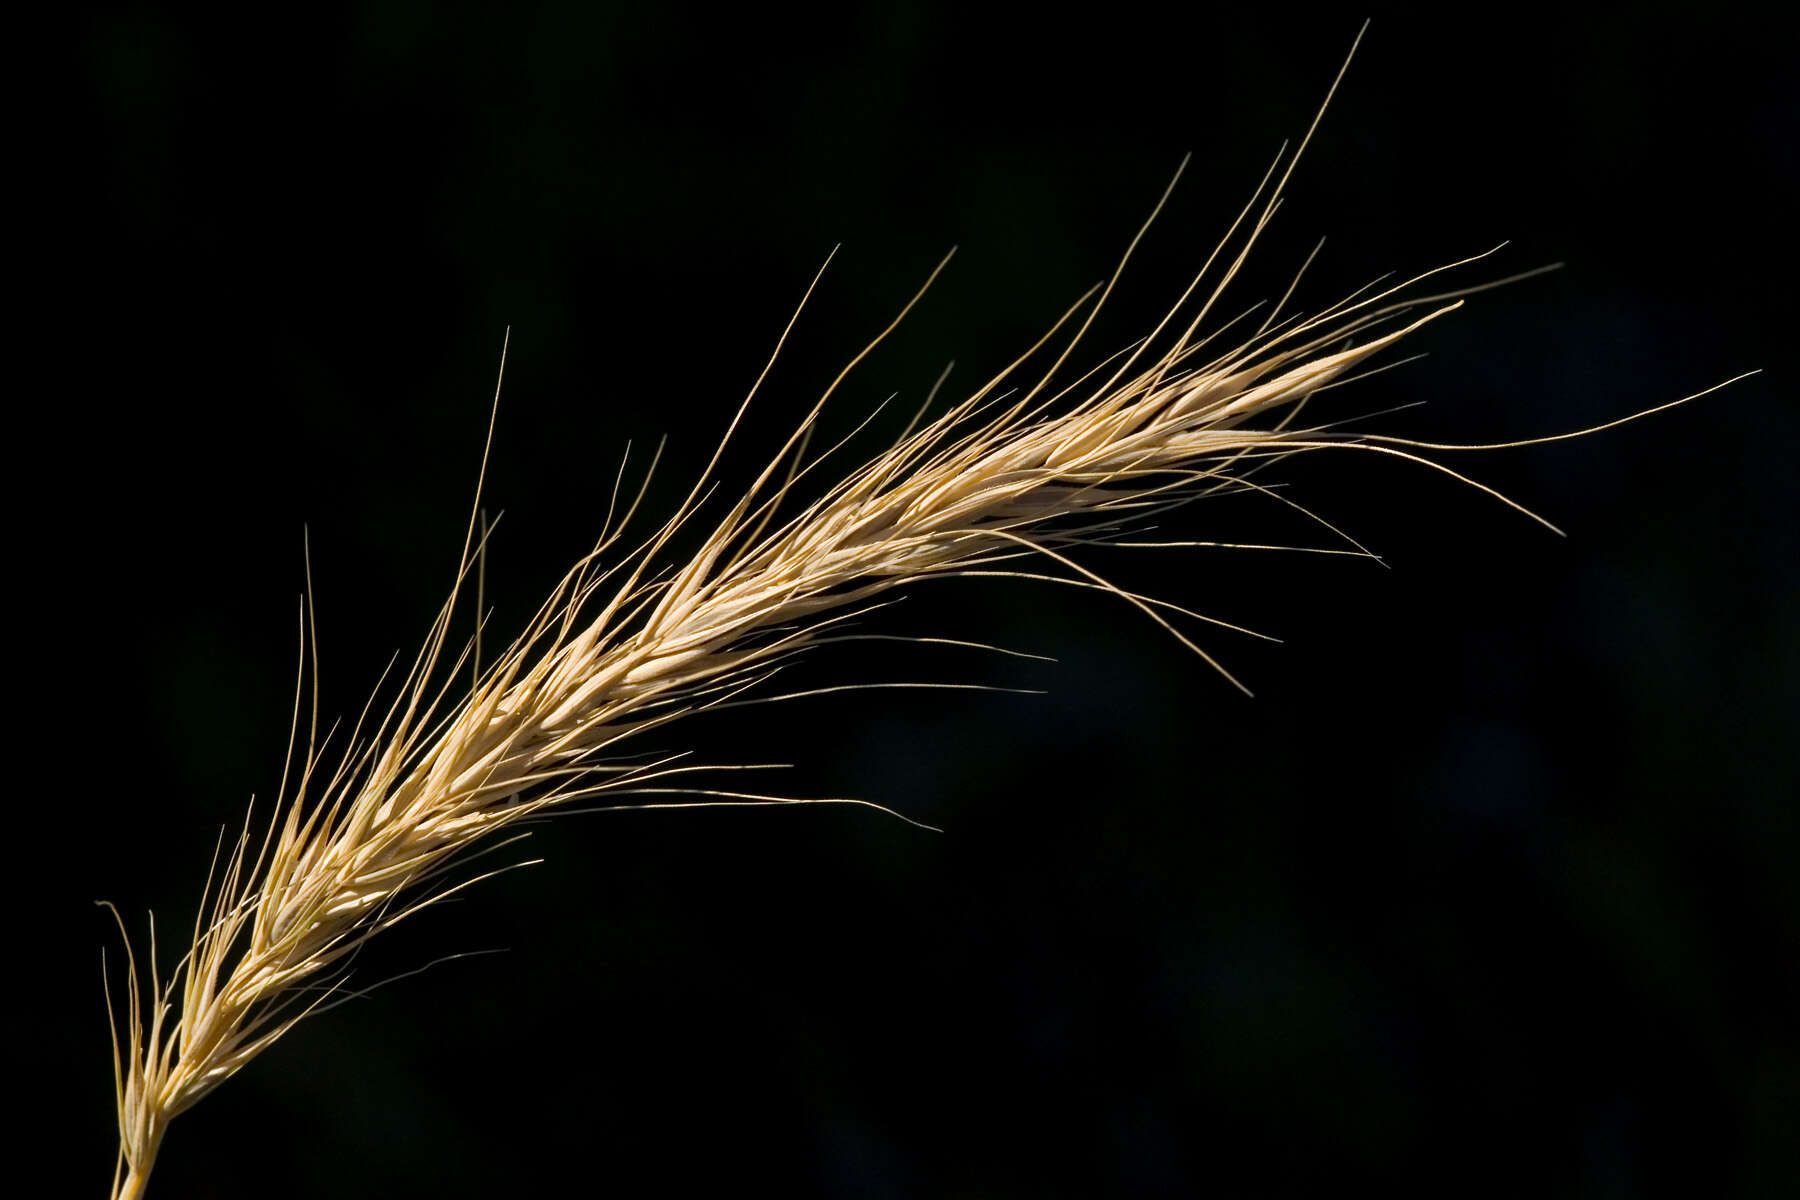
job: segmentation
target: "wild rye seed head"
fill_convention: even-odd
[[[1142,518],[1201,496],[1266,489],[1253,475],[1290,454],[1347,447],[1400,456],[1447,471],[1417,451],[1453,449],[1302,423],[1307,400],[1462,302],[1455,294],[1406,298],[1422,278],[1353,296],[1313,317],[1281,319],[1282,302],[1232,348],[1205,354],[1237,322],[1200,334],[1275,208],[1304,143],[1278,160],[1212,256],[1154,331],[1071,382],[1062,373],[1113,283],[1084,297],[1023,357],[941,416],[911,425],[892,445],[791,514],[793,489],[825,456],[807,457],[814,428],[842,373],[744,494],[722,514],[685,563],[666,562],[673,539],[701,519],[713,470],[757,389],[753,386],[709,464],[678,509],[635,549],[619,550],[644,493],[620,506],[623,467],[599,542],[563,579],[514,643],[478,672],[466,695],[453,690],[475,648],[450,653],[451,623],[482,548],[472,519],[456,584],[384,715],[358,717],[328,775],[315,704],[291,779],[285,771],[272,824],[259,841],[246,826],[206,886],[189,950],[166,982],[158,975],[153,931],[145,986],[128,958],[122,1039],[113,1042],[121,1146],[114,1196],[140,1196],[169,1123],[340,991],[351,957],[371,936],[476,880],[456,874],[476,850],[530,817],[576,800],[685,792],[715,803],[795,803],[789,798],[681,784],[691,765],[620,758],[625,743],[689,713],[735,702],[793,656],[833,638],[836,626],[895,588],[926,577],[1002,573],[1107,589],[1137,607],[1223,673],[1222,668],[1162,614],[1186,610],[1115,588],[1069,555],[1084,544],[1122,544]],[[1047,367],[1027,368],[1078,317],[1079,322]],[[1007,565],[1035,557],[1059,575]]]

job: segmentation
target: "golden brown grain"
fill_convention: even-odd
[[[463,582],[480,561],[485,529],[471,520],[457,582],[385,714],[364,713],[328,769],[315,711],[294,726],[308,729],[266,831],[256,837],[249,821],[208,882],[189,948],[166,981],[157,970],[154,932],[141,962],[130,958],[114,1044],[120,1151],[113,1196],[141,1196],[170,1123],[341,989],[348,957],[371,937],[481,877],[456,873],[474,851],[547,809],[577,800],[684,791],[706,803],[795,803],[790,798],[681,784],[692,768],[667,759],[632,763],[618,756],[628,740],[754,690],[783,661],[831,639],[833,626],[892,589],[927,577],[1003,573],[1101,587],[1122,597],[1223,673],[1208,653],[1170,620],[1175,606],[1115,588],[1079,560],[1086,543],[1126,544],[1141,517],[1202,495],[1265,490],[1251,472],[1295,453],[1349,448],[1414,459],[1428,446],[1302,422],[1305,401],[1463,302],[1455,295],[1408,298],[1422,279],[1353,296],[1311,317],[1282,319],[1278,306],[1228,349],[1207,351],[1222,331],[1200,334],[1275,209],[1298,152],[1280,158],[1193,282],[1149,335],[1071,382],[1063,372],[1113,282],[1082,298],[1027,355],[941,415],[923,421],[810,503],[794,506],[795,485],[816,465],[809,442],[834,382],[751,486],[715,520],[692,557],[671,565],[667,553],[677,534],[702,521],[716,466],[751,399],[747,397],[688,497],[635,548],[620,552],[639,504],[610,512],[594,550],[571,568],[516,642],[476,671],[466,694],[451,691],[472,651],[450,644]],[[1035,557],[1048,572],[1015,565]]]

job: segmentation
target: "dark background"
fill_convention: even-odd
[[[1791,43],[1716,7],[1464,17],[1381,12],[1229,311],[1279,293],[1316,237],[1329,238],[1298,299],[1315,309],[1384,272],[1412,273],[1511,240],[1461,283],[1566,259],[1564,272],[1485,295],[1416,338],[1429,358],[1330,396],[1339,415],[1430,402],[1379,420],[1383,431],[1482,442],[1556,433],[1666,402],[1755,367],[1766,373],[1677,411],[1584,440],[1453,462],[1570,531],[1563,541],[1454,481],[1392,460],[1325,455],[1284,469],[1291,492],[1391,564],[1268,553],[1095,551],[1085,561],[1131,586],[1285,638],[1279,647],[1203,629],[1202,642],[1257,692],[1247,700],[1134,611],[1100,596],[990,581],[922,586],[871,630],[980,638],[1058,658],[1053,664],[929,649],[832,653],[812,681],[929,678],[1046,690],[1043,696],[881,691],[739,712],[670,731],[669,748],[797,765],[774,785],[795,795],[860,796],[945,828],[936,835],[857,808],[615,814],[553,822],[528,847],[546,859],[382,939],[357,978],[370,983],[459,950],[506,950],[437,967],[306,1025],[174,1127],[152,1189],[162,1198],[729,1192],[862,1196],[1273,1195],[1375,1184],[1400,1192],[1784,1196],[1800,1174],[1800,888],[1795,871],[1796,412],[1781,340],[1794,191]],[[454,569],[505,327],[513,338],[486,497],[504,515],[487,572],[499,629],[515,628],[596,532],[621,450],[671,435],[653,506],[686,488],[825,253],[842,249],[727,464],[739,483],[951,244],[963,251],[917,315],[843,388],[830,429],[845,430],[892,393],[910,410],[950,358],[964,388],[1005,363],[1112,264],[1185,151],[1196,160],[1090,343],[1097,356],[1143,332],[1205,255],[1282,141],[1303,131],[1363,15],[1102,5],[1072,16],[947,4],[847,7],[825,16],[691,7],[380,5],[252,17],[95,8],[50,49],[64,92],[34,184],[54,210],[20,239],[53,265],[33,305],[46,381],[18,402],[15,455],[30,487],[22,637],[45,785],[20,798],[47,944],[32,959],[32,1037],[70,1195],[99,1195],[113,1149],[99,954],[117,941],[95,898],[186,925],[218,830],[275,787],[292,693],[303,526],[310,529],[327,714],[354,714],[392,652],[416,645]],[[1221,499],[1169,520],[1171,538],[1318,541],[1273,504]]]

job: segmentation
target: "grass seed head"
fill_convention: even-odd
[[[696,768],[671,758],[624,758],[637,739],[691,713],[741,702],[792,657],[840,636],[837,627],[894,589],[931,576],[1004,574],[1106,589],[1134,606],[1223,673],[1224,669],[1172,620],[1185,610],[1117,588],[1079,561],[1085,544],[1130,544],[1146,518],[1203,496],[1269,491],[1257,477],[1295,453],[1353,448],[1440,466],[1421,452],[1445,449],[1308,421],[1308,403],[1463,302],[1458,294],[1417,296],[1425,277],[1359,292],[1312,316],[1282,316],[1286,297],[1259,321],[1214,322],[1215,308],[1276,209],[1296,152],[1279,157],[1214,253],[1152,331],[1075,379],[1065,370],[1118,276],[1082,299],[1026,355],[937,417],[920,421],[809,503],[795,502],[796,488],[824,459],[809,447],[835,381],[742,495],[714,517],[690,557],[673,558],[670,546],[705,519],[713,472],[757,391],[753,387],[687,498],[634,547],[624,543],[645,491],[623,504],[623,468],[601,537],[545,600],[520,637],[490,662],[451,641],[469,575],[479,572],[486,527],[471,519],[456,583],[384,713],[366,709],[343,737],[319,736],[318,715],[295,696],[294,751],[269,825],[256,835],[251,820],[214,865],[188,949],[166,981],[157,972],[154,933],[142,962],[129,954],[114,1043],[120,1146],[114,1196],[141,1195],[170,1121],[209,1094],[306,1016],[342,998],[350,961],[369,938],[479,879],[465,865],[529,818],[582,800],[620,806],[797,802],[786,797],[687,783]]]

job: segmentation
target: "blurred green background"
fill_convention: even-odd
[[[1511,241],[1460,283],[1566,259],[1564,272],[1482,296],[1415,339],[1428,358],[1329,396],[1339,416],[1428,402],[1378,420],[1383,431],[1478,443],[1560,432],[1665,402],[1756,366],[1768,373],[1673,413],[1577,442],[1453,460],[1570,531],[1559,540],[1472,490],[1407,464],[1351,455],[1292,464],[1288,491],[1388,562],[1213,551],[1095,552],[1085,561],[1128,585],[1286,639],[1277,647],[1207,630],[1203,642],[1257,693],[1246,700],[1131,609],[1102,597],[992,581],[921,586],[869,629],[992,640],[1057,663],[881,646],[820,656],[806,681],[931,678],[1046,690],[1043,696],[871,691],[693,721],[665,740],[708,759],[794,762],[780,790],[876,800],[946,832],[851,809],[590,815],[542,827],[528,850],[546,858],[384,938],[358,969],[365,984],[462,950],[506,951],[437,967],[305,1026],[174,1128],[154,1188],[161,1197],[457,1196],[733,1192],[860,1196],[1283,1195],[1374,1185],[1399,1193],[1786,1196],[1800,1171],[1800,885],[1796,881],[1796,411],[1777,329],[1794,197],[1792,43],[1721,8],[1565,9],[1550,15],[1380,12],[1278,218],[1224,311],[1278,295],[1317,237],[1328,238],[1297,299],[1315,310],[1385,272],[1412,273]],[[95,897],[186,924],[219,829],[276,786],[291,700],[303,527],[310,529],[327,714],[355,714],[391,653],[413,648],[450,582],[505,329],[513,336],[486,495],[503,514],[487,573],[497,630],[514,630],[597,531],[621,452],[670,439],[651,505],[685,491],[825,254],[842,247],[725,468],[740,483],[952,244],[962,252],[918,313],[844,386],[827,431],[846,431],[884,399],[909,413],[951,358],[953,393],[1003,366],[1112,264],[1186,151],[1195,162],[1092,337],[1089,363],[1146,330],[1208,252],[1283,141],[1302,133],[1361,21],[1278,9],[861,5],[805,15],[765,7],[371,4],[228,17],[129,4],[88,9],[59,41],[46,225],[19,235],[54,264],[40,297],[48,380],[27,403],[44,435],[15,449],[32,488],[30,676],[46,681],[48,799],[31,805],[42,845],[80,844],[79,869],[48,872],[50,1025],[26,1052],[55,1082],[71,1194],[98,1195],[113,1148],[97,954],[114,937]],[[1319,541],[1277,504],[1228,498],[1167,519],[1170,538]]]

